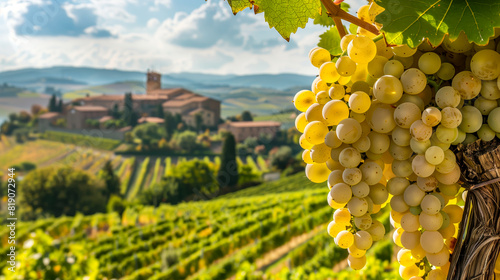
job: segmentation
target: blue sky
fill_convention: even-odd
[[[256,15],[248,9],[236,16],[232,14],[226,2],[221,0],[20,0],[0,0],[0,71],[32,67],[48,67],[57,65],[82,66],[144,71],[149,67],[165,73],[190,71],[195,72],[226,74],[278,73],[286,72],[314,75],[316,70],[307,61],[307,53],[318,41],[318,37],[325,29],[311,24],[292,35],[290,43],[283,40],[277,32],[268,28],[262,14]],[[362,0],[347,1],[353,7],[352,11],[356,11]]]

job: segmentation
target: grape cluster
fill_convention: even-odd
[[[489,141],[500,136],[500,45],[492,38],[486,46],[470,44],[463,33],[454,42],[446,38],[440,46],[432,46],[424,40],[416,49],[405,46],[388,47],[383,39],[375,42],[371,36],[358,30],[358,35],[348,34],[340,42],[344,56],[332,57],[328,50],[316,47],[309,54],[310,63],[319,69],[319,76],[313,81],[311,90],[301,90],[294,96],[293,103],[300,112],[295,121],[296,128],[301,132],[300,145],[304,150],[302,157],[306,165],[305,174],[312,181],[318,183],[327,181],[330,191],[327,198],[329,205],[335,210],[327,230],[338,246],[349,250],[348,265],[354,269],[362,269],[366,263],[365,254],[373,242],[384,238],[385,232],[383,224],[376,219],[376,215],[385,204],[390,204],[394,243],[400,247],[397,257],[400,267],[400,274],[403,279],[446,279],[450,264],[449,259],[454,247],[463,211],[458,204],[466,195],[459,183],[461,173],[451,146],[462,143],[467,144],[478,140]],[[374,16],[369,6],[363,6],[357,15],[369,21]]]

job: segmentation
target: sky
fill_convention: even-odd
[[[307,26],[291,36],[290,42],[286,42],[274,29],[270,29],[262,14],[256,15],[248,9],[234,17],[226,1],[219,0],[14,0],[0,0],[0,71],[12,70],[30,67],[79,66],[113,69],[145,71],[150,68],[163,73],[194,72],[221,74],[292,73],[315,75],[315,69],[308,62],[308,53],[319,41],[319,35],[327,29],[313,25],[311,20]],[[348,0],[354,13],[364,0]]]

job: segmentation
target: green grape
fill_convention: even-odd
[[[390,145],[390,139],[388,135],[373,131],[368,134],[368,137],[370,141],[370,147],[369,151],[376,154],[381,154],[388,150]]]
[[[325,163],[331,158],[330,154],[331,152],[331,148],[326,145],[327,144],[322,143],[321,144],[315,145],[310,149],[310,157],[314,164],[315,163]]]
[[[382,169],[377,163],[373,162],[365,162],[358,168],[361,170],[363,177],[363,181],[370,185],[374,185],[380,181],[383,175],[383,171]]]
[[[319,68],[323,63],[331,61],[331,56],[328,50],[327,50],[323,48],[319,48],[311,52],[309,57],[312,65]]]
[[[420,205],[421,202],[425,195],[425,191],[424,193],[416,184],[410,184],[405,190],[403,196],[404,194],[404,200],[407,205],[412,206],[416,206]]]
[[[353,93],[352,93],[349,98],[349,106],[352,111],[358,113],[365,113],[369,109],[371,105],[371,101],[370,96],[366,93],[362,91],[357,91]]]
[[[325,120],[328,124],[329,126],[333,125],[337,125],[344,119],[348,118],[349,116],[349,109],[347,105],[342,101],[338,100],[333,100],[326,103],[323,108],[322,113]]]
[[[434,254],[438,253],[442,249],[444,245],[443,236],[437,231],[432,231],[428,230],[428,231],[423,232],[421,236],[420,243],[423,249],[428,253]]]
[[[336,237],[335,240],[336,245],[343,249],[346,249],[352,246],[354,242],[354,237],[352,233],[346,230],[342,230],[344,231],[339,232]]]
[[[482,115],[480,111],[475,107],[471,106],[465,106],[460,110],[462,114],[462,121],[459,127],[461,130],[467,133],[473,133],[479,130],[482,124]]]
[[[419,222],[423,229],[429,231],[435,231],[441,228],[441,227],[443,223],[443,217],[440,213],[433,215],[425,214],[427,213],[423,212],[419,215]]]
[[[369,213],[364,215],[360,217],[356,217],[354,218],[354,222],[355,226],[362,230],[366,230],[370,228],[372,223],[372,219]],[[370,238],[371,240],[371,235]],[[367,184],[366,186],[368,186]]]
[[[420,177],[427,177],[432,175],[432,174],[435,170],[435,166],[427,162],[424,155],[417,155],[413,158],[412,163],[412,169],[415,174]],[[417,206],[415,205],[410,205],[413,206]]]
[[[371,77],[375,78],[379,78],[384,75],[384,69],[385,65],[388,61],[389,60],[385,57],[381,56],[376,56],[375,58],[368,63],[367,67],[368,73]]]
[[[351,144],[357,141],[361,138],[362,132],[362,128],[359,122],[354,119],[350,118],[348,118],[341,120],[338,124],[336,129],[337,137],[344,143]]]
[[[445,107],[441,112],[442,116],[441,123],[442,126],[449,128],[456,128],[461,124],[462,120],[462,114],[459,109],[451,107]]]
[[[328,178],[330,171],[325,163],[320,163],[318,164],[307,164],[305,169],[306,177],[311,181],[315,183],[321,183],[325,182]]]
[[[457,138],[454,142],[450,143],[453,145],[457,145],[461,143],[465,140],[466,136],[466,133],[464,132],[460,129],[458,129],[458,134]]]
[[[424,124],[428,126],[433,127],[437,125],[441,122],[442,118],[442,114],[440,110],[438,108],[434,107],[428,107],[422,112],[421,119]]]
[[[413,95],[407,94],[405,93],[396,105],[398,105],[405,102],[409,102],[414,104],[418,106],[421,111],[423,111],[425,108],[425,104],[422,98],[418,95]]]
[[[449,249],[445,246],[443,246],[443,247],[438,253],[434,254],[430,253],[426,255],[427,259],[431,265],[438,267],[442,267],[449,263],[450,256]],[[429,279],[432,279],[429,273]],[[442,277],[443,280],[446,277]]]
[[[370,186],[370,192],[368,196],[372,199],[373,203],[379,205],[383,204],[387,201],[389,194],[385,186],[379,183]]]
[[[450,144],[454,141],[455,141],[458,136],[458,129],[456,128],[448,128],[440,124],[437,128],[435,133],[438,140],[446,144]]]
[[[493,50],[486,49],[477,52],[471,59],[470,66],[472,73],[482,80],[493,80],[497,78],[500,74],[500,54]]]
[[[467,145],[472,143],[476,141],[477,139],[478,141],[478,137],[476,136],[472,133],[467,133],[465,138],[463,142],[461,142],[465,145]]]
[[[368,210],[368,203],[366,199],[364,198],[352,197],[350,201],[347,204],[347,209],[348,207],[350,213],[355,217],[360,217],[366,214]]]
[[[370,193],[370,189],[369,185],[365,182],[363,181],[361,181],[357,184],[351,186],[352,190],[353,196],[360,198],[362,198],[366,197]],[[370,223],[371,225],[371,220]]]
[[[442,63],[441,66],[436,74],[441,80],[450,80],[454,77],[455,73],[455,67],[450,63],[444,62],[446,63]]]
[[[347,56],[342,56],[337,60],[336,65],[337,70],[340,75],[345,77],[348,76],[352,76],[356,70],[356,63]]]
[[[488,116],[487,123],[492,130],[497,133],[500,133],[500,108],[496,108],[492,110]]]
[[[413,152],[409,146],[400,146],[396,144],[393,142],[391,142],[389,149],[389,151],[392,157],[397,160],[404,160],[408,159],[412,156]]]
[[[435,175],[436,178],[440,183],[448,185],[457,183],[460,178],[461,172],[460,174],[460,169],[457,163],[456,165],[455,163],[454,167],[451,172],[445,173],[436,172]]]
[[[351,40],[348,46],[347,51],[349,58],[356,63],[361,64],[366,64],[370,62],[376,55],[377,51],[376,45],[373,40],[367,37],[363,36],[357,36]]]
[[[410,57],[414,55],[416,53],[417,49],[418,48],[411,48],[406,45],[402,45],[400,46],[392,47],[392,52],[393,50],[394,55],[401,57]]]
[[[428,148],[425,153],[425,158],[427,161],[429,163],[433,165],[437,165],[441,163],[444,159],[444,152],[440,147],[436,146],[432,146]]]
[[[461,98],[460,93],[450,86],[444,86],[437,91],[435,97],[436,104],[441,108],[450,107],[456,107],[459,105]]]
[[[302,133],[304,132],[305,127],[308,123],[307,119],[306,121],[305,113],[303,112],[298,115],[297,116],[295,120],[295,126],[298,131]]]
[[[348,147],[350,147],[351,146],[343,143],[342,145],[337,148],[333,148],[331,151],[331,158],[336,161],[339,161],[339,157],[342,150]]]
[[[326,134],[324,142],[328,147],[333,148],[337,148],[339,147],[344,143],[338,139],[336,132],[336,131],[331,130],[333,131],[330,131]]]
[[[444,40],[442,45],[445,49],[450,51],[454,53],[464,53],[472,49],[473,48],[472,44],[468,41],[467,37],[463,31],[462,31],[456,39],[452,41],[446,36]]]
[[[348,34],[342,38],[340,42],[340,45],[343,52],[347,51],[348,46],[351,41],[357,36],[353,34]]]
[[[410,141],[410,146],[413,151],[417,154],[424,154],[428,147],[429,148],[431,145],[431,141],[429,140],[419,141],[413,138]]]
[[[329,189],[333,188],[331,187],[339,183],[344,183],[343,180],[342,176],[343,170],[339,169],[334,169],[330,174],[328,178],[328,183]]]
[[[452,81],[452,87],[459,92],[463,100],[467,100],[475,98],[480,92],[481,88],[481,80],[477,77],[470,71],[462,71],[455,76]]]
[[[293,103],[297,110],[304,112],[316,101],[315,95],[312,91],[306,90],[301,90],[294,96]]]
[[[388,192],[394,196],[400,195],[404,193],[404,191],[410,184],[410,183],[407,178],[401,177],[392,177],[387,183]]]
[[[305,113],[305,115],[307,122],[318,121],[320,121],[326,124],[327,124],[322,115],[322,110],[324,106],[318,103],[314,103],[309,107]]]
[[[420,119],[421,119],[421,113],[420,109],[416,104],[408,102],[406,102],[398,105],[394,112],[394,119],[397,125],[402,128],[409,129],[412,123]]]
[[[330,97],[328,92],[326,91],[320,91],[320,92],[316,94],[316,101],[320,104],[324,105],[325,104],[329,101],[332,100]]]
[[[496,100],[500,98],[500,90],[496,81],[482,81],[481,84],[481,88],[480,92],[482,97],[489,100]]]
[[[482,140],[485,141],[490,141],[494,139],[496,135],[495,131],[494,131],[490,128],[488,124],[483,124],[479,130],[477,132],[478,137]]]
[[[438,54],[437,54],[433,52],[428,52],[424,54],[419,58],[418,62],[418,66],[420,70],[424,73],[428,75],[434,74],[439,71],[439,70],[441,66],[441,59]]]
[[[440,141],[438,137],[437,138],[437,133],[433,133],[430,140],[432,146],[437,146],[441,148],[444,151],[450,148],[451,144],[452,143],[447,143]],[[457,130],[457,136],[458,134],[458,128]]]
[[[327,83],[333,83],[337,81],[340,77],[339,73],[337,71],[335,63],[329,61],[322,64],[319,70],[319,75],[321,79],[322,80]]]
[[[304,134],[306,138],[307,141],[312,144],[315,145],[323,143],[326,135],[329,131],[328,127],[323,123],[319,121],[313,121],[306,125],[305,129],[304,130]]]
[[[444,151],[445,155],[444,160],[440,164],[436,166],[436,170],[441,173],[448,173],[452,171],[456,164],[456,158],[455,154],[451,151],[450,150],[446,150]]]
[[[412,169],[412,165],[410,160],[394,160],[391,165],[392,172],[397,176],[400,177],[406,177],[410,176],[413,172]]]
[[[353,93],[359,91],[361,91],[368,94],[370,93],[370,86],[367,82],[363,81],[357,81],[353,83],[351,87],[351,92]]]
[[[378,104],[378,106],[374,106],[366,113],[366,118],[369,124],[373,131],[381,133],[388,133],[392,131],[396,126],[393,115],[395,110],[392,106],[385,104]]]
[[[351,187],[348,185],[344,183],[340,183],[333,185],[329,193],[333,201],[339,204],[343,204],[346,203],[351,199],[352,195]]]
[[[392,197],[390,203],[391,209],[400,213],[403,213],[409,210],[409,207],[404,200],[404,196],[402,195],[397,195]]]
[[[327,85],[325,81],[324,81],[319,77],[317,77],[313,82],[311,88],[313,92],[315,95],[322,91],[327,91],[329,90],[329,86]],[[316,102],[316,97],[315,100]]]
[[[421,206],[423,212],[430,215],[438,214],[440,212],[441,208],[441,203],[439,199],[436,196],[428,194],[422,199]]]
[[[345,94],[345,89],[343,85],[338,84],[334,84],[329,90],[329,95],[332,100],[342,100]]]
[[[428,176],[430,177],[418,177],[417,180],[417,185],[421,190],[425,192],[429,192],[433,191],[437,188],[438,184],[438,182],[436,178],[432,176]],[[443,156],[444,158],[444,154],[443,152]],[[427,156],[426,159],[427,161]]]
[[[416,120],[418,121],[413,122],[411,126],[410,127],[410,133],[413,139],[414,139],[421,142],[427,140],[429,140],[432,135],[432,127],[427,125],[421,120]]]
[[[398,126],[392,132],[391,136],[394,143],[400,146],[409,146],[410,144],[411,137],[409,129],[405,129]]]
[[[385,228],[383,224],[379,221],[374,219],[371,226],[367,231],[369,232],[372,237],[373,241],[378,241],[382,239],[384,237],[385,233]]]
[[[495,100],[491,100],[487,99],[482,96],[479,96],[474,102],[474,107],[475,107],[480,111],[482,115],[489,115],[490,112],[497,107],[498,107],[498,102]]]
[[[358,231],[354,236],[354,245],[358,248],[362,250],[368,250],[372,245],[373,241],[371,236],[367,231],[361,230],[362,231]]]
[[[348,148],[343,149],[339,155],[339,161],[343,167],[348,168],[353,168],[358,166],[361,161],[361,155],[359,151],[352,147],[348,147]]]
[[[378,79],[375,83],[373,87],[373,94],[377,100],[383,103],[390,104],[396,103],[402,96],[403,92],[403,86],[399,80],[399,79],[393,76],[388,75],[384,75]]]
[[[351,111],[350,114],[350,118],[352,118],[359,122],[360,123],[365,121],[366,117],[367,116],[363,113],[357,113],[353,111]]]
[[[403,73],[404,71],[404,67],[402,63],[400,61],[396,60],[391,60],[387,62],[386,62],[383,69],[384,73],[384,75],[390,75],[395,77],[399,79]]]
[[[362,136],[359,140],[352,144],[353,147],[357,149],[360,153],[363,153],[369,150],[371,145],[371,142],[369,137],[367,136]]]
[[[424,73],[418,69],[416,68],[411,68],[407,70],[401,75],[401,84],[402,82],[404,92],[408,93],[409,94],[414,95],[418,94],[423,91],[427,84],[427,79]]]

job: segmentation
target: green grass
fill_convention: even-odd
[[[131,190],[127,193],[127,199],[130,200],[136,198],[137,196],[144,187],[144,182],[148,173],[147,174],[150,158],[146,157],[143,162],[142,162],[135,181],[133,185]]]
[[[112,150],[118,146],[122,141],[106,138],[96,137],[85,135],[76,134],[63,132],[50,131],[46,131],[42,136],[44,140],[45,139],[64,143],[73,144],[80,146],[90,147],[96,149],[108,150]]]

